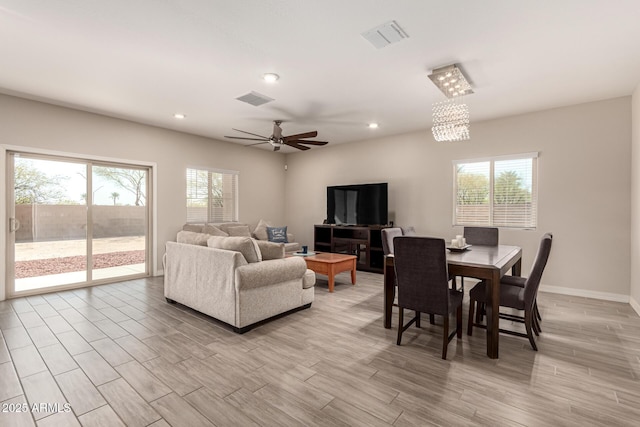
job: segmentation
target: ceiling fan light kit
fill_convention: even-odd
[[[436,86],[448,99],[445,101],[433,104],[433,123],[432,132],[435,140],[440,142],[461,141],[470,140],[470,118],[468,105],[459,100],[461,96],[474,93],[471,86],[462,72],[456,64],[446,66],[442,67],[433,70],[429,77]]]

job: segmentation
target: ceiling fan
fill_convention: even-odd
[[[317,136],[317,131],[302,133],[283,137],[280,125],[283,121],[277,120],[274,121],[273,134],[269,137],[264,136],[241,130],[233,128],[233,130],[250,135],[256,136],[260,138],[253,138],[229,136],[224,136],[227,138],[254,141],[262,141],[253,144],[249,144],[246,146],[251,146],[269,143],[273,146],[274,150],[272,151],[278,151],[284,145],[296,148],[300,150],[307,150],[311,148],[305,145],[323,146],[327,144],[327,141],[314,141],[306,140],[306,138],[313,138]]]

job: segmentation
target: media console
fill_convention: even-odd
[[[384,256],[383,252],[381,230],[388,226],[350,226],[328,225],[314,225],[314,251],[327,252],[348,254],[357,256],[356,266],[357,270],[383,273],[384,263]]]

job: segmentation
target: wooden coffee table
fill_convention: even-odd
[[[351,271],[351,282],[354,286],[356,283],[356,263],[357,257],[353,255],[349,255],[333,253],[322,253],[316,252],[316,254],[303,257],[306,262],[308,268],[316,273],[328,276],[328,282],[329,292],[333,292],[335,284],[335,275],[341,272],[347,271]]]

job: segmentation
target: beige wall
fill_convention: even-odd
[[[461,230],[452,228],[452,160],[539,151],[539,227],[534,231],[501,229],[501,243],[523,246],[523,272],[528,273],[543,232],[554,232],[554,248],[542,283],[548,290],[628,301],[630,276],[630,247],[631,97],[613,99],[471,124],[471,141],[454,143],[437,143],[427,131],[322,148],[311,152],[287,155],[286,200],[287,221],[295,230],[302,244],[313,244],[313,224],[321,223],[326,215],[326,186],[340,184],[388,182],[390,219],[399,225],[414,225],[420,234],[451,238]]]
[[[632,151],[631,160],[632,164],[631,185],[631,279],[630,293],[631,304],[640,315],[640,83],[634,91],[632,98]]]
[[[157,260],[159,269],[165,241],[173,239],[185,220],[185,199],[186,185],[185,170],[187,166],[215,167],[239,171],[239,205],[240,221],[255,223],[262,217],[277,219],[284,218],[284,191],[285,185],[284,162],[285,156],[264,150],[245,148],[238,145],[172,131],[0,94],[0,145],[20,146],[92,156],[97,156],[157,163]],[[0,184],[1,217],[6,225],[4,166]],[[5,239],[0,250],[4,260]]]
[[[157,163],[157,262],[164,251],[164,242],[175,238],[175,231],[184,223],[185,170],[187,166],[209,166],[240,171],[240,220],[254,224],[261,217],[285,222],[301,243],[312,244],[313,224],[322,222],[326,214],[326,186],[352,183],[389,182],[390,218],[400,225],[414,225],[420,233],[450,238],[459,231],[451,226],[452,204],[452,160],[539,151],[539,227],[536,231],[501,230],[501,242],[523,246],[524,252],[524,272],[530,268],[540,236],[548,230],[554,233],[554,248],[543,282],[547,289],[611,299],[629,300],[631,274],[635,283],[631,292],[636,301],[640,301],[640,274],[637,267],[631,267],[631,256],[626,248],[631,247],[631,161],[632,97],[626,97],[472,124],[472,141],[457,143],[436,143],[428,131],[326,147],[284,156],[264,150],[244,148],[236,145],[4,95],[0,95],[0,144]],[[634,98],[634,147],[639,147],[640,99],[637,89]],[[0,177],[0,215],[6,225],[4,173]],[[640,203],[640,180],[634,173],[634,207]],[[634,242],[638,242],[639,222],[633,221]],[[634,150],[634,167],[640,167],[640,150]],[[4,229],[0,234],[0,254],[4,260]],[[638,258],[638,247],[633,245],[634,260]]]

